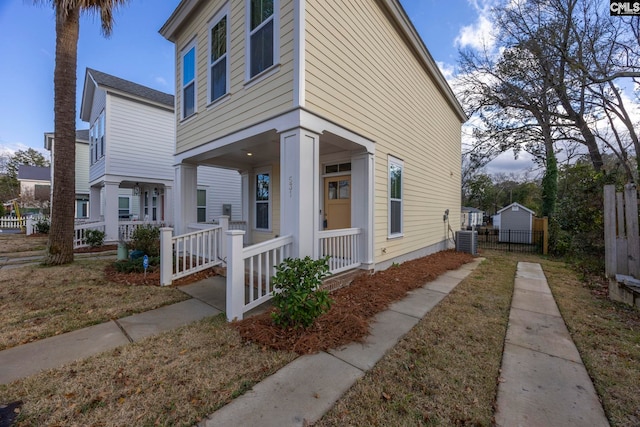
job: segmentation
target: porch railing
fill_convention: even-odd
[[[87,230],[99,230],[103,232],[105,231],[105,222],[101,221],[102,222],[87,222],[74,225],[74,240],[73,245],[74,249],[77,248],[90,246],[86,242],[86,234]]]
[[[330,272],[334,274],[360,266],[360,243],[361,229],[357,228],[320,231],[318,234],[319,254],[319,258],[329,257],[328,259]]]
[[[243,248],[243,241],[244,230],[231,230],[226,233],[228,253],[226,286],[227,290],[226,307],[227,319],[230,321],[236,319],[241,320],[245,313],[272,298],[273,290],[271,279],[275,272],[276,266],[290,256],[293,240],[293,236],[286,236]]]
[[[151,226],[156,227],[162,227],[163,223],[155,221],[118,221],[118,233],[119,239],[127,242],[131,241],[135,230],[141,227]]]
[[[224,257],[222,250],[222,226],[214,227],[196,231],[179,236],[171,237],[171,249],[168,254],[171,258],[170,262],[166,262],[169,258],[163,258],[161,262],[168,265],[174,269],[171,275],[171,281],[222,264]],[[163,228],[162,231],[171,233],[171,229]]]

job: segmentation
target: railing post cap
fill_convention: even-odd
[[[160,230],[163,231],[173,231],[173,228],[171,227],[161,227]]]
[[[243,230],[227,230],[226,233],[228,235],[234,236],[237,235],[244,235],[245,233],[245,231]]]

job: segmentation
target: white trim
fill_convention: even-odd
[[[273,175],[271,166],[255,168],[252,175],[253,179],[252,190],[252,202],[253,218],[251,224],[251,230],[258,232],[272,232],[273,226],[273,215],[272,211],[273,193],[274,186],[273,185]],[[269,191],[267,204],[268,206],[268,228],[257,228],[257,206],[258,202],[257,197],[257,179],[258,175],[269,175]],[[260,203],[264,203],[264,201],[260,201]]]
[[[194,37],[180,52],[180,57],[179,68],[181,72],[179,76],[180,100],[180,113],[179,117],[183,121],[193,116],[197,113],[197,93],[198,89],[197,80],[198,75],[197,58],[198,51],[197,46],[197,39]],[[184,82],[184,58],[192,49],[194,53],[194,77],[186,85]],[[187,116],[185,113],[185,102],[184,89],[193,83],[194,91],[194,99],[193,112]]]
[[[181,153],[177,153],[174,157],[174,166],[200,155],[230,145],[240,140],[265,132],[275,130],[279,133],[300,127],[321,135],[325,130],[364,147],[368,153],[375,154],[375,142],[367,138],[305,110],[299,109],[295,109],[278,116],[253,125],[190,149]]]
[[[251,0],[245,0],[245,83],[248,83],[257,77],[263,75],[265,71],[270,70],[280,63],[280,4],[279,0],[273,0],[273,15],[263,21],[252,32],[251,27]],[[268,21],[273,21],[273,52],[272,65],[252,76],[251,73],[251,43],[250,39],[252,34],[264,27]]]
[[[388,208],[388,238],[391,239],[403,237],[404,225],[403,217],[404,213],[404,161],[391,155],[388,155],[387,176],[388,174],[388,194],[387,198]],[[390,171],[392,166],[396,166],[400,168],[400,175],[401,179],[400,186],[400,198],[391,199],[391,175]],[[391,222],[392,218],[391,205],[392,201],[400,201],[400,231],[392,234],[391,227]]]
[[[208,36],[207,77],[207,97],[208,107],[216,104],[229,95],[230,91],[230,22],[229,3],[227,2],[213,17],[210,21],[208,28]],[[211,36],[212,29],[221,22],[221,21],[226,18],[225,50],[224,59],[220,58],[216,62],[218,63],[222,61],[226,62],[225,71],[225,93],[217,98],[213,100],[211,96],[212,88],[212,69],[211,56],[212,58],[211,45],[212,41]]]
[[[293,43],[294,47],[293,54],[294,58],[293,62],[294,66],[293,85],[293,107],[304,107],[306,100],[306,40],[305,36],[306,28],[306,0],[294,0],[294,39]]]

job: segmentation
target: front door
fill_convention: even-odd
[[[324,205],[325,209],[324,218],[325,229],[331,230],[336,229],[351,228],[351,220],[350,181],[351,177],[349,175],[324,178]]]

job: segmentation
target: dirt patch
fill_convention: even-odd
[[[126,273],[118,272],[112,264],[110,264],[105,267],[105,277],[108,277],[111,282],[125,285],[138,286],[160,286],[160,272],[158,267],[150,267],[145,276],[145,273]],[[216,274],[213,268],[198,272],[182,278],[173,281],[171,286],[182,286],[200,281],[216,275]]]
[[[115,244],[111,245],[104,245],[96,247],[83,247],[74,249],[74,253],[97,253],[116,250],[118,246]]]
[[[408,291],[418,288],[449,270],[453,270],[470,261],[474,258],[469,254],[452,251],[443,251],[426,257],[404,263],[373,274],[364,274],[356,278],[350,286],[338,290],[332,293],[333,304],[329,312],[318,318],[312,326],[306,329],[281,328],[273,324],[270,311],[232,324],[245,340],[278,350],[292,350],[300,354],[309,354],[357,341],[361,342],[367,335],[370,321],[375,314],[386,309],[391,303],[404,297]]]

